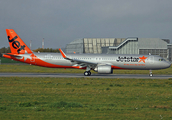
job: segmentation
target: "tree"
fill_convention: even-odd
[[[11,52],[10,47],[6,48],[4,47],[0,49],[0,53],[10,53]]]
[[[38,52],[49,52],[57,53],[61,52],[57,49],[47,48],[42,49],[44,48],[39,48],[32,51],[36,52],[40,51]]]

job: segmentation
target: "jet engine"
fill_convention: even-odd
[[[112,70],[111,65],[101,65],[97,66],[94,70],[95,71],[102,74],[112,74],[113,72],[113,68]]]

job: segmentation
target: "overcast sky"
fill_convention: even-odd
[[[27,45],[30,46],[30,40],[32,40],[32,49],[41,48],[42,46],[42,40],[44,37],[45,44],[45,48],[54,48],[65,47],[69,43],[74,40],[80,38],[125,38],[129,37],[150,38],[161,38],[168,39],[172,40],[172,0],[0,0],[0,48],[9,46],[6,35],[5,29],[14,29]]]

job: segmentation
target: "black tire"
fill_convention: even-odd
[[[89,71],[85,71],[84,74],[84,76],[90,76],[91,74],[91,72]]]
[[[89,74],[86,70],[84,73],[84,76],[88,76]]]
[[[89,70],[88,72],[88,76],[91,76],[91,72]]]
[[[152,73],[148,75],[151,77],[154,75]]]

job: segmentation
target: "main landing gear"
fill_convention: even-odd
[[[91,71],[90,67],[87,66],[86,71],[84,73],[85,76],[90,76],[91,74],[90,69]]]
[[[149,76],[152,77],[153,75],[152,70],[149,70]]]
[[[91,72],[89,71],[85,71],[84,74],[86,76],[90,76],[91,74]]]

